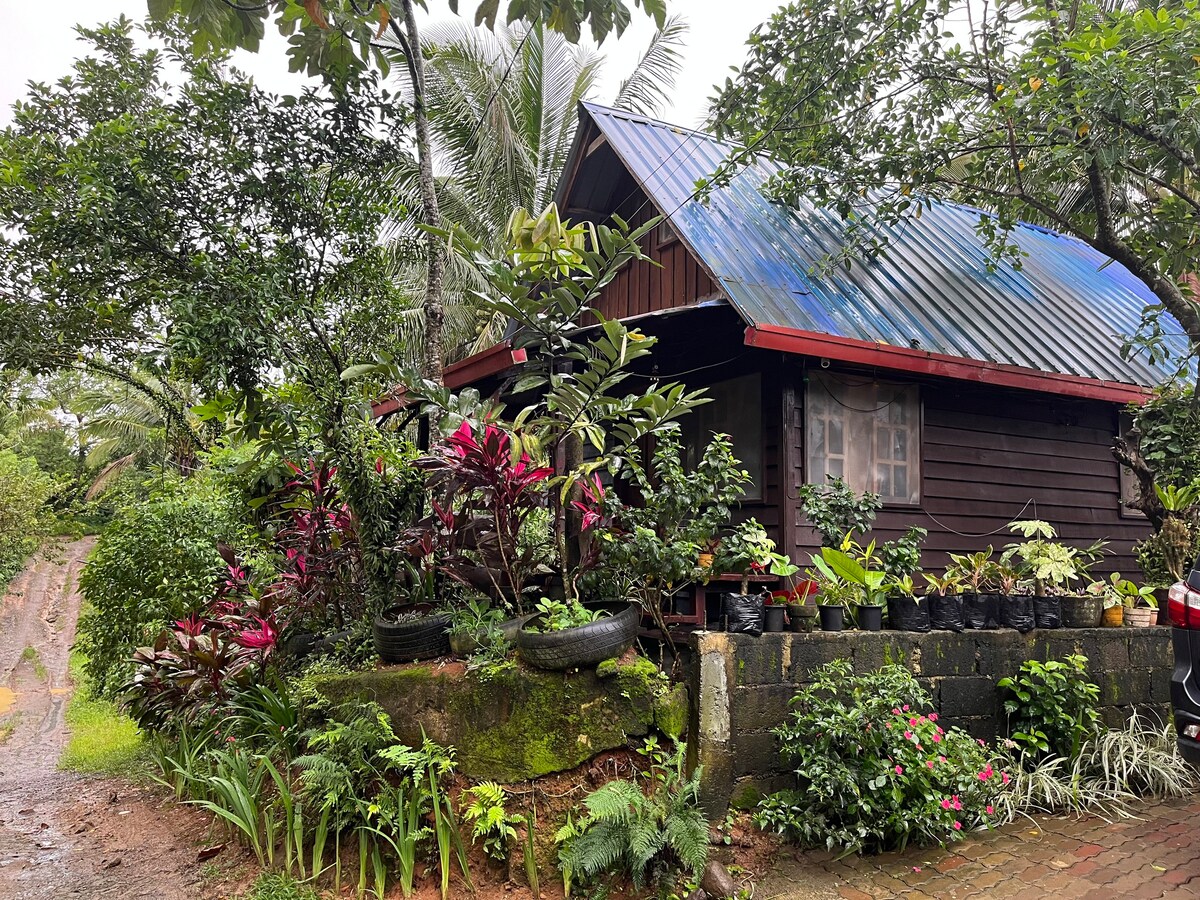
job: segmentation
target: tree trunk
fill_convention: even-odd
[[[433,171],[430,135],[426,106],[424,63],[412,0],[404,0],[403,4],[409,63],[413,85],[413,102],[423,220],[426,227],[435,228],[440,227],[440,214]],[[444,351],[444,283],[445,261],[440,240],[434,234],[426,234],[426,244],[428,256],[424,304],[425,330],[422,360],[422,375],[440,384],[443,379]]]

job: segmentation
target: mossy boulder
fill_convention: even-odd
[[[458,667],[441,669],[425,666],[383,668],[347,675],[320,676],[312,680],[315,689],[335,704],[357,699],[377,702],[391,717],[393,729],[402,742],[414,745],[421,741],[422,731],[436,742],[456,748],[459,771],[468,777],[511,783],[573,768],[601,752],[629,745],[630,739],[647,735],[655,721],[657,683],[648,678],[621,679],[614,691],[612,682],[591,671],[558,673],[515,667],[491,671],[486,678]]]
[[[656,697],[654,703],[654,722],[657,729],[667,736],[677,741],[681,740],[686,730],[689,710],[689,697],[686,685],[677,683],[674,688]]]

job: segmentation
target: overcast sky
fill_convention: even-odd
[[[138,21],[145,17],[146,0],[57,0],[53,4],[23,0],[0,0],[4,26],[0,31],[0,125],[11,121],[11,103],[25,95],[27,81],[53,81],[66,74],[82,47],[73,29],[76,23],[91,25],[125,14]],[[729,67],[741,64],[746,34],[781,5],[781,0],[669,0],[670,12],[684,14],[691,27],[685,50],[685,65],[679,79],[673,104],[663,112],[663,118],[685,126],[701,123],[713,85],[726,77]],[[601,88],[593,99],[603,102],[611,99],[621,78],[634,64],[653,32],[649,19],[634,10],[634,23],[619,41],[607,40],[603,48],[609,58]],[[287,73],[284,40],[270,28],[260,54],[239,54],[237,65],[252,74],[266,89],[284,93],[299,83],[299,76]],[[432,0],[430,7],[434,13],[448,9],[442,0]],[[462,7],[473,11],[476,0],[463,0]]]

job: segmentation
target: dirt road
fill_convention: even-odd
[[[116,780],[89,778],[57,770],[58,759],[69,737],[63,714],[71,691],[67,661],[79,611],[78,581],[92,540],[60,544],[35,558],[11,584],[0,605],[0,898],[7,900],[58,900],[65,897],[188,900],[220,894],[219,887],[202,882],[196,847],[203,842],[207,819],[196,812],[163,802],[161,791]]]

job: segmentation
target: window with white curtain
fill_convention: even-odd
[[[842,477],[857,492],[877,492],[885,503],[899,505],[918,505],[921,498],[921,406],[918,386],[852,376],[810,372],[806,396],[807,480],[811,483],[825,483],[827,476]]]

